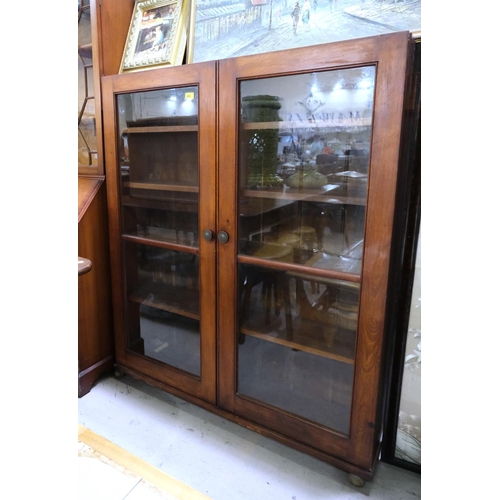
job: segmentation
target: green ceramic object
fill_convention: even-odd
[[[242,97],[242,113],[243,121],[248,122],[259,122],[280,121],[279,113],[278,112],[281,107],[280,98],[276,96],[262,95],[258,95],[254,96]]]
[[[282,180],[276,173],[278,162],[277,154],[279,138],[279,131],[277,127],[272,128],[243,130],[242,135],[244,139],[243,149],[247,164],[247,187],[276,187],[282,185]],[[247,123],[274,122],[280,121],[279,112],[281,106],[280,97],[265,95],[242,97],[242,120]]]

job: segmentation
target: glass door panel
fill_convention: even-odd
[[[126,349],[199,377],[201,373],[200,305],[199,222],[198,109],[198,86],[191,86],[117,95],[119,138],[120,182],[122,210],[122,231],[126,276],[128,333]]]
[[[366,67],[244,81],[240,85],[241,110],[240,143],[239,252],[261,258],[298,263],[302,265],[360,274],[370,151],[375,67]],[[282,246],[292,248],[291,252],[286,253]]]
[[[310,276],[305,273],[288,272],[263,267],[239,264],[241,306],[240,318],[238,392],[347,434],[349,425],[354,362],[355,342],[359,302],[359,284],[339,280]]]
[[[94,66],[92,40],[92,22],[93,10],[89,0],[81,0],[78,4],[78,169],[80,174],[99,174],[98,139],[97,121],[99,121],[96,109],[96,90],[94,86]]]
[[[349,434],[365,223],[371,141],[375,75],[375,66],[240,81],[240,92],[238,235],[239,330],[237,394],[323,425],[345,435]]]
[[[200,376],[200,356],[199,263],[198,256],[192,253],[180,252],[148,245],[125,242],[125,259],[128,296],[127,309],[129,324],[128,349],[196,375]]]

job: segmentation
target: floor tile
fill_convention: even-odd
[[[178,500],[178,497],[161,490],[150,484],[145,483],[143,479],[142,481],[138,483],[125,499],[128,500]]]
[[[140,478],[128,476],[121,471],[102,461],[96,458],[90,457],[78,457],[78,496],[79,500],[123,500],[140,480]]]

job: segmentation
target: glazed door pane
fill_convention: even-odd
[[[196,86],[117,95],[117,105],[119,128],[119,150],[121,174],[122,225],[126,276],[128,332],[127,349],[196,376],[201,374],[200,316],[200,277],[198,228],[199,200],[198,144],[198,90]]]
[[[360,289],[370,155],[375,76],[375,66],[364,67],[241,81],[240,86],[238,237],[239,329],[237,390],[239,394],[320,424],[344,434],[349,434]],[[243,257],[251,257],[248,264]]]
[[[81,0],[78,6],[78,165],[79,173],[94,174],[99,174],[98,163],[98,154],[96,120],[96,94],[94,86],[94,66],[92,46],[92,30],[91,7],[89,0]]]

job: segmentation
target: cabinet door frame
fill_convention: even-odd
[[[101,51],[98,49],[101,47],[102,33],[100,28],[101,24],[101,12],[96,0],[89,0],[88,5],[90,15],[91,45],[92,61],[93,95],[92,99],[94,104],[95,133],[97,162],[95,165],[78,165],[78,175],[104,178],[105,172],[104,152],[103,141],[102,105],[100,80],[102,72]]]
[[[242,416],[265,427],[330,455],[339,456],[365,470],[372,470],[381,438],[380,411],[380,394],[388,277],[404,103],[411,38],[407,31],[391,34],[288,50],[285,55],[281,52],[227,59],[219,62],[219,133],[218,144],[219,186],[218,231],[227,231],[230,240],[218,248],[218,293],[225,298],[218,303],[218,390],[218,404],[226,410]],[[244,80],[286,75],[314,71],[375,65],[376,77],[367,206],[365,217],[365,243],[361,281],[360,307],[356,349],[350,432],[348,438],[331,430],[256,402],[237,394],[237,343],[238,319],[237,294],[238,158],[239,83]]]
[[[215,240],[207,241],[201,236],[204,230],[209,229],[215,233],[217,192],[215,155],[216,123],[215,63],[209,62],[186,66],[157,69],[103,77],[102,87],[107,175],[112,289],[113,297],[116,361],[118,365],[149,377],[176,389],[213,404],[216,400],[216,296],[214,292],[216,284]],[[117,143],[116,96],[120,94],[188,86],[198,85],[198,108],[199,222],[200,300],[200,321],[201,377],[195,376],[135,353],[127,349],[126,341],[127,329],[126,309],[125,305],[127,300],[125,284],[121,213],[119,157]]]

